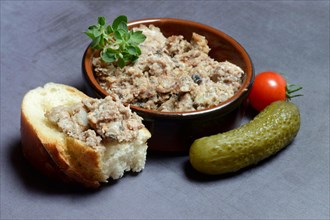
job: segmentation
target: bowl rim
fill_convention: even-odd
[[[214,112],[223,111],[224,113],[230,111],[239,105],[241,100],[245,98],[248,94],[252,86],[255,77],[254,70],[254,66],[249,54],[241,44],[237,42],[234,38],[227,34],[222,31],[212,27],[201,23],[189,20],[174,18],[145,18],[128,22],[128,27],[141,24],[158,23],[170,22],[173,23],[187,24],[195,26],[221,36],[231,43],[239,51],[240,51],[244,61],[245,61],[247,71],[245,71],[246,77],[242,85],[238,91],[230,98],[223,102],[215,106],[193,111],[171,112],[162,112],[160,111],[142,108],[137,106],[129,105],[131,109],[140,113],[144,115],[161,118],[185,118],[198,117],[198,116]],[[91,59],[95,51],[95,50],[91,48],[89,44],[84,53],[82,63],[83,74],[85,78],[89,84],[99,96],[105,96],[109,95],[99,84],[94,76],[94,72],[92,68],[88,68],[91,61],[87,59],[90,58]]]

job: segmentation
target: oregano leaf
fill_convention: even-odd
[[[138,44],[144,42],[146,38],[146,36],[142,34],[142,31],[136,31],[132,33],[131,36],[130,40],[134,43]]]
[[[98,29],[93,29],[93,33],[94,37],[97,37],[101,35],[103,33]]]
[[[126,64],[123,58],[119,58],[117,63],[120,68],[123,68],[125,65]]]
[[[118,25],[117,30],[122,30],[126,32],[128,31],[127,22],[125,22],[121,21]]]
[[[127,49],[128,54],[133,55],[137,55],[137,52],[136,47],[132,46],[128,46]]]
[[[122,41],[122,39],[123,39],[121,34],[117,29],[114,33],[114,36],[116,40]]]
[[[98,24],[102,26],[104,26],[106,23],[106,21],[105,17],[101,16],[102,17],[98,17]]]
[[[135,46],[136,52],[137,50],[137,55],[141,55],[141,51],[139,47],[137,46]]]
[[[97,49],[99,48],[100,37],[96,37],[96,39],[95,37],[91,44],[91,47]]]
[[[107,53],[103,53],[102,51],[101,56],[102,60],[106,62],[111,63],[115,61],[116,59],[115,55]]]
[[[93,32],[89,31],[88,31],[84,32],[84,33],[93,40],[95,38]]]
[[[112,24],[112,28],[115,30],[117,30],[119,25],[120,25],[121,22],[123,22],[127,24],[127,20],[128,20],[126,16],[122,15],[120,16],[119,16],[114,20]]]
[[[109,34],[113,33],[113,30],[111,26],[109,24],[106,29],[106,32],[109,36]]]

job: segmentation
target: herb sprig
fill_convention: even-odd
[[[127,65],[136,61],[141,54],[141,51],[139,47],[139,44],[145,41],[146,37],[141,31],[137,31],[129,30],[127,24],[128,20],[126,16],[122,15],[116,18],[111,25],[106,25],[106,18],[102,16],[98,17],[97,24],[89,26],[85,34],[92,39],[91,47],[98,50],[101,50],[100,54],[102,61],[109,63],[113,63],[121,68]]]

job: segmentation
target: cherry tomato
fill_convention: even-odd
[[[249,95],[249,101],[251,106],[256,110],[261,111],[270,104],[275,101],[282,100],[287,100],[286,89],[287,83],[284,77],[279,74],[279,73],[271,71],[263,72],[256,75],[251,91]]]

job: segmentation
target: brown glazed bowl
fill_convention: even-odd
[[[132,110],[142,117],[145,125],[153,136],[148,140],[149,151],[176,152],[188,152],[190,146],[195,139],[206,136],[229,130],[238,126],[244,113],[244,107],[254,79],[254,71],[252,62],[248,54],[242,46],[232,38],[223,32],[208,26],[198,23],[190,21],[171,18],[153,18],[151,19],[145,19],[129,22],[129,28],[137,27],[142,24],[147,25],[152,24],[160,28],[163,33],[166,37],[173,35],[183,35],[185,39],[190,40],[192,33],[195,32],[206,37],[211,50],[209,54],[211,57],[219,61],[229,61],[241,67],[246,74],[242,85],[238,92],[231,98],[215,107],[197,111],[187,112],[162,112],[140,108],[135,106],[131,106]],[[90,96],[99,97],[104,97],[108,95],[100,86],[94,76],[92,64],[92,58],[95,51],[88,46],[82,59],[82,71],[87,87]]]

